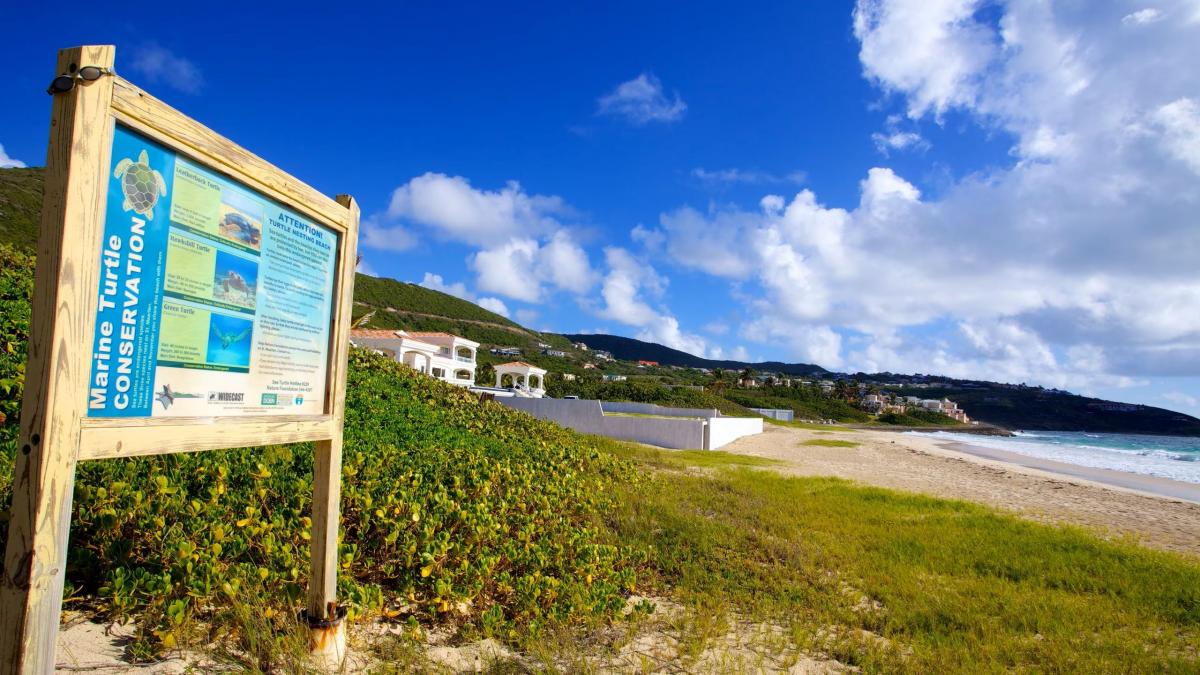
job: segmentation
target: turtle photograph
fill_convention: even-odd
[[[210,328],[206,355],[208,363],[213,364],[245,368],[249,366],[253,327],[253,321],[214,312],[210,315]]]
[[[237,191],[228,188],[222,191],[218,229],[220,236],[229,241],[256,250],[261,248],[263,209],[262,204]]]
[[[215,300],[251,309],[255,309],[258,266],[256,262],[217,249],[215,259],[212,296]]]
[[[128,158],[120,160],[114,171],[114,177],[120,180],[121,189],[124,196],[123,209],[145,216],[148,221],[154,218],[153,209],[160,197],[165,197],[167,193],[166,183],[161,173],[150,166],[147,151],[143,148],[136,161]]]

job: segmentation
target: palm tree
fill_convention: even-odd
[[[721,369],[715,369],[712,374],[712,380],[708,385],[711,390],[719,394],[724,390],[727,385],[725,371]]]

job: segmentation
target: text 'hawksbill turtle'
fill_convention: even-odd
[[[121,188],[124,195],[123,209],[146,216],[147,220],[153,220],[153,209],[160,195],[165,197],[167,192],[165,181],[160,172],[151,168],[148,161],[148,153],[143,148],[136,163],[129,158],[121,159],[114,172],[114,177],[121,179]]]

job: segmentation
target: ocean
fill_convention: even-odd
[[[1200,484],[1200,438],[1188,437],[1075,432],[1033,431],[1017,433],[1014,437],[987,436],[952,432],[933,432],[933,436],[975,446],[991,448],[1029,456],[1082,466],[1156,476],[1184,482]]]

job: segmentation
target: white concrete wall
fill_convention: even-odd
[[[715,409],[701,409],[665,407],[646,403],[601,401],[601,407],[605,413],[627,413],[655,415],[673,417],[697,417],[702,418],[715,417],[721,414]]]
[[[794,420],[794,411],[789,409],[776,409],[754,408],[749,408],[749,409],[766,417],[781,421],[787,421],[789,422]]]
[[[762,433],[764,419],[757,418],[713,417],[709,419],[705,449],[715,450],[741,437]]]
[[[638,417],[604,416],[600,401],[590,400],[526,398],[513,398],[497,399],[498,403],[526,412],[541,419],[552,421],[580,432],[633,441],[674,449],[704,449],[705,431],[705,421],[700,419],[662,419]]]

